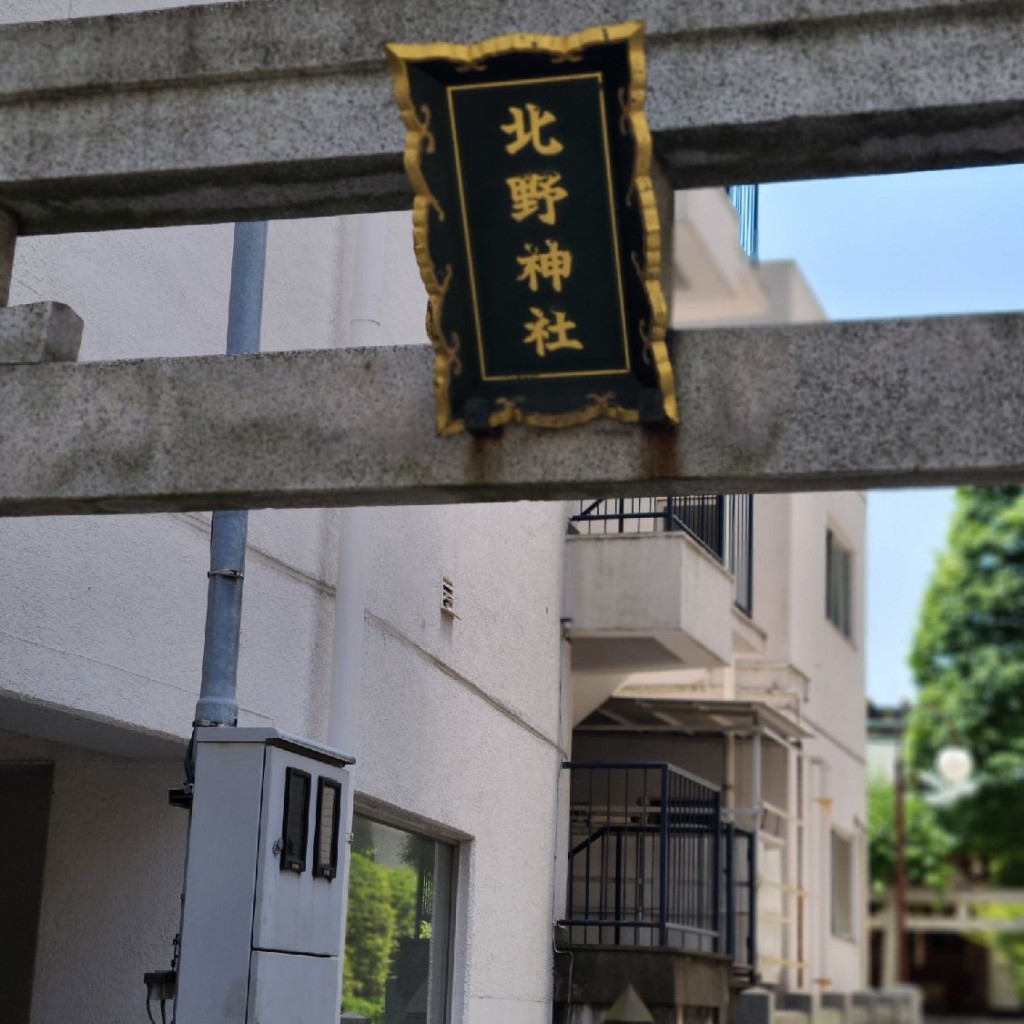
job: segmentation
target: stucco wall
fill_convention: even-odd
[[[794,665],[810,679],[801,713],[812,736],[803,743],[807,790],[804,850],[808,893],[806,954],[810,966],[808,977],[829,977],[835,989],[853,989],[862,983],[864,906],[866,898],[866,865],[861,842],[865,819],[865,577],[866,503],[861,491],[782,496],[755,500],[755,618],[767,631],[767,659]],[[855,841],[855,936],[852,940],[831,935],[829,831],[832,827]],[[826,529],[832,529],[853,554],[852,636],[846,636],[825,617]]]
[[[182,783],[182,764],[168,761],[140,762],[102,755],[79,748],[0,732],[0,760],[50,761],[55,765],[32,1003],[32,1024],[74,1021],[84,1024],[116,1024],[141,1020],[144,972],[170,967],[173,937],[178,929],[187,813],[167,806],[166,791]]]

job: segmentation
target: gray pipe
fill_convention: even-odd
[[[196,704],[195,725],[237,725],[237,673],[248,516],[247,511],[217,511],[212,518],[207,612],[200,698]],[[231,355],[258,352],[260,340],[267,232],[266,222],[235,224],[227,334],[227,354]]]

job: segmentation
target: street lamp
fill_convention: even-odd
[[[953,786],[963,786],[969,779],[974,769],[974,761],[970,752],[966,748],[958,746],[949,746],[942,749],[939,753],[936,760],[936,768],[941,777]]]

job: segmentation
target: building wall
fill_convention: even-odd
[[[805,827],[802,854],[809,895],[805,915],[809,978],[828,978],[835,988],[850,989],[863,983],[867,890],[865,845],[865,623],[864,619],[866,499],[860,491],[783,496],[755,501],[755,618],[767,632],[766,659],[793,665],[810,680],[800,714],[812,736],[803,742]],[[831,926],[830,830],[855,843],[855,879],[854,888],[855,927],[853,938],[833,936]],[[825,616],[826,530],[831,528],[852,553],[852,635],[847,637]]]
[[[173,935],[178,931],[187,814],[167,805],[166,791],[181,784],[183,774],[181,761],[131,761],[74,746],[0,732],[0,761],[47,761],[55,765],[33,990],[33,1021],[41,1024],[69,1020],[99,1024],[140,1019],[145,971],[170,968]]]
[[[456,996],[465,1009],[453,1021],[514,1023],[550,1020],[552,905],[562,867],[555,854],[556,790],[562,757],[560,677],[562,648],[559,619],[564,521],[561,504],[376,510],[367,594],[366,637],[355,777],[363,808],[389,811],[408,824],[424,823],[438,837],[464,839],[460,888],[465,940],[457,945]],[[441,576],[453,579],[457,620],[440,612]]]

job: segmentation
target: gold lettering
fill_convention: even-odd
[[[551,137],[544,141],[541,134],[543,129],[557,121],[555,115],[549,111],[543,110],[535,103],[527,103],[525,107],[508,107],[512,120],[500,126],[502,132],[514,138],[505,147],[507,152],[514,155],[529,145],[540,155],[553,155],[563,151],[563,145],[558,139]]]
[[[582,350],[584,346],[579,339],[569,337],[569,333],[577,326],[575,322],[568,320],[565,313],[561,311],[554,311],[554,319],[549,318],[542,309],[530,306],[530,311],[535,319],[523,325],[527,333],[523,343],[535,346],[538,357],[543,358],[550,352],[566,349]]]
[[[516,258],[522,269],[517,281],[527,281],[530,291],[537,292],[539,279],[548,280],[556,292],[562,292],[562,280],[570,276],[572,267],[572,252],[560,249],[556,241],[546,239],[547,251],[543,252],[529,242],[525,244],[526,255]]]
[[[536,214],[539,221],[549,225],[556,224],[556,203],[568,197],[568,191],[561,186],[561,173],[533,173],[509,177],[505,180],[509,188],[513,207],[511,217],[518,222]]]

